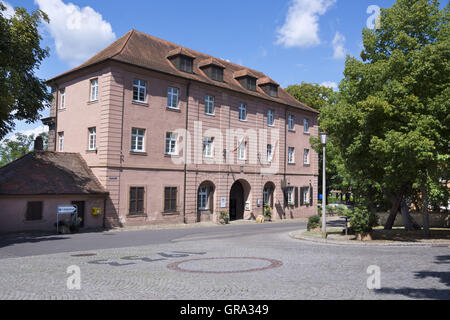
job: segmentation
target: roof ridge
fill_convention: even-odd
[[[108,58],[110,59],[114,58],[116,56],[120,55],[123,51],[127,45],[132,36],[136,31],[135,29],[131,29],[127,34],[128,34],[128,37],[122,46],[122,48],[115,54]]]

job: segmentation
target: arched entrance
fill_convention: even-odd
[[[204,181],[199,187],[197,191],[197,222],[211,221],[211,218],[214,212],[214,195],[215,187],[213,183],[209,181]]]
[[[245,206],[247,201],[249,198],[250,190],[250,186],[246,181],[242,180],[237,180],[233,185],[230,191],[230,202],[229,207],[230,221],[240,220],[244,219]]]
[[[269,182],[265,184],[263,191],[263,196],[264,206],[268,204],[273,210],[274,204],[274,195],[275,185],[271,182]]]

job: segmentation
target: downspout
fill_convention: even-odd
[[[283,199],[285,203],[284,210],[285,220],[286,218],[286,211],[285,211],[287,207],[286,199],[287,185],[286,177],[287,165],[287,156],[288,152],[287,137],[288,131],[287,133],[288,119],[288,107],[285,107],[285,125],[284,123],[285,131],[284,136],[285,142],[284,161],[284,169],[283,178],[285,182],[285,190],[283,190]]]
[[[57,139],[58,135],[58,111],[59,93],[59,87],[57,83],[55,82],[54,82],[56,88],[56,92],[55,111],[55,120],[54,145],[54,150],[56,153],[57,147],[57,143],[59,143]]]
[[[188,153],[187,150],[188,144],[187,146],[188,141],[187,136],[188,129],[189,111],[189,107],[190,89],[191,81],[190,79],[187,85],[187,94],[186,100],[187,98],[186,109],[186,120],[185,127],[186,133],[185,131],[186,136],[184,138],[185,142],[184,157],[184,180],[183,201],[183,220],[184,224],[187,224],[186,215],[186,198],[187,194],[186,190],[187,182],[187,157]]]
[[[118,211],[119,217],[118,215],[119,222],[120,224],[120,206],[121,200],[120,202],[121,194],[121,176],[123,168],[123,157],[124,159],[123,152],[123,147],[124,127],[124,122],[125,102],[125,82],[123,78],[123,88],[122,105],[122,109],[121,130],[121,135],[120,152],[120,156],[119,163],[120,161],[119,178],[119,189],[118,196]]]

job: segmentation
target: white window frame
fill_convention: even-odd
[[[98,101],[98,78],[94,79],[91,79],[90,82],[90,100],[91,102]]]
[[[203,143],[203,154],[205,158],[211,158],[213,157],[214,149],[213,147],[214,139],[213,137],[205,137]]]
[[[295,148],[293,147],[288,147],[288,163],[291,164],[295,164]]]
[[[88,129],[89,133],[89,151],[95,151],[97,149],[96,146],[96,127],[92,127]]]
[[[168,88],[167,101],[167,107],[171,109],[179,109],[178,102],[179,104],[179,90],[178,88],[170,87]]]
[[[60,110],[64,110],[66,108],[65,97],[66,99],[66,89],[64,88],[62,89],[60,89],[60,104],[59,108]]]
[[[58,135],[58,151],[60,152],[64,152],[64,132],[59,132]]]
[[[303,201],[304,205],[309,206],[310,204],[310,187],[304,187],[303,190]]]
[[[273,127],[274,125],[274,111],[272,110],[268,110],[267,118],[267,122],[268,126]]]
[[[145,103],[147,98],[147,85],[146,81],[138,79],[134,79],[133,82],[133,100],[134,102]],[[138,94],[138,95],[137,99],[134,99],[134,93],[135,89],[137,90]],[[143,95],[143,99],[141,99],[141,95]]]
[[[242,140],[238,147],[238,160],[243,161],[245,161],[247,158],[247,142],[244,140]]]
[[[178,135],[175,133],[171,132],[167,132],[166,135],[166,147],[165,151],[166,155],[178,155],[177,147],[177,143]]]
[[[304,133],[309,133],[309,127],[310,129],[309,124],[309,119],[306,119],[305,117],[304,122]]]
[[[239,120],[242,121],[246,121],[247,119],[247,105],[242,103],[239,106]]]
[[[303,159],[304,165],[309,165],[310,163],[310,150],[308,149],[304,149],[304,154]]]
[[[205,114],[210,115],[214,115],[215,113],[215,98],[214,96],[206,95],[205,98]]]
[[[287,200],[288,204],[294,204],[294,198],[293,194],[295,189],[294,187],[288,187],[287,192]]]
[[[145,151],[145,136],[146,130],[144,129],[136,128],[132,128],[132,135],[131,152],[140,153],[146,152]],[[139,145],[141,145],[141,148],[139,148]],[[133,149],[133,144],[135,145]]]
[[[288,117],[288,127],[290,131],[294,131],[295,129],[295,120],[294,115],[290,114]]]
[[[207,186],[199,188],[198,193],[198,202],[199,200],[198,206],[198,210],[209,210],[209,188],[210,187]]]
[[[270,144],[268,144],[267,147],[267,162],[270,163],[273,161],[273,146]]]

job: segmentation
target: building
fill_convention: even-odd
[[[56,226],[58,206],[67,205],[78,205],[78,216],[82,219],[81,226],[88,229],[103,228],[105,218],[101,215],[93,215],[91,210],[96,209],[104,210],[108,194],[79,154],[36,151],[28,154],[5,166],[0,169],[0,233],[8,233],[28,231],[56,231]]]
[[[80,153],[109,194],[106,209],[107,225],[139,225],[153,223],[192,223],[202,221],[217,221],[221,211],[229,211],[231,220],[250,219],[263,213],[264,203],[271,204],[274,219],[287,219],[315,215],[318,172],[318,157],[310,144],[310,138],[318,136],[318,112],[294,99],[265,74],[132,30],[83,64],[48,81],[54,95],[50,116],[42,121],[50,128],[49,148],[56,151]]]

